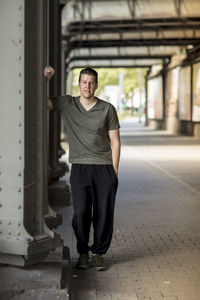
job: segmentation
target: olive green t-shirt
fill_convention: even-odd
[[[111,104],[107,102],[97,98],[97,102],[88,112],[80,102],[80,97],[73,97],[68,95],[66,96],[55,97],[51,99],[55,110],[61,111],[64,123],[64,128],[67,134],[69,145],[69,162],[75,164],[112,164],[112,154],[110,141],[108,131],[116,129],[120,127],[115,107]]]

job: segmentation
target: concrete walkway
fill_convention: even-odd
[[[86,271],[76,271],[75,266],[77,258],[75,239],[71,227],[72,207],[62,209],[63,223],[57,230],[63,234],[66,244],[71,248],[72,266],[72,300],[129,300],[200,300],[200,294],[200,167],[200,141],[190,137],[176,136],[161,132],[152,131],[136,124],[127,123],[122,125],[121,133],[123,146],[121,158],[119,180],[119,187],[116,204],[114,233],[111,247],[104,260],[110,268],[105,272],[96,272],[92,267]]]

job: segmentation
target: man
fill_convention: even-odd
[[[93,253],[93,262],[96,270],[101,271],[106,269],[102,256],[106,253],[110,245],[113,231],[113,224],[115,199],[118,183],[118,170],[120,154],[120,148],[119,123],[116,111],[113,105],[94,96],[98,85],[98,74],[94,69],[86,68],[81,71],[79,77],[79,82],[80,96],[76,97],[68,96],[56,97],[48,100],[48,108],[61,111],[69,143],[69,161],[72,165],[70,179],[73,202],[74,213],[72,221],[72,225],[77,241],[77,251],[80,256],[77,264],[77,268],[86,270],[89,266],[89,250]],[[53,75],[54,71],[51,67],[46,67],[44,71],[45,78],[50,79]],[[94,234],[93,246],[88,246],[91,223],[93,224]]]

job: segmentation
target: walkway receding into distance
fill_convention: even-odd
[[[163,131],[155,131],[136,123],[122,123],[121,134],[122,150],[119,179],[119,188],[116,201],[115,220],[113,239],[110,250],[104,258],[109,267],[106,272],[96,272],[93,267],[86,271],[77,271],[74,266],[78,257],[76,250],[76,243],[71,227],[72,207],[59,208],[63,215],[63,225],[57,229],[63,236],[67,245],[71,248],[72,266],[72,286],[73,300],[98,300],[102,299],[123,300],[129,299],[136,300],[200,300],[200,294],[200,190],[199,176],[200,172],[200,141],[191,137],[171,135]]]

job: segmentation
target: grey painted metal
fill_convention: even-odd
[[[136,0],[132,1],[90,1],[87,0],[83,1],[68,1],[63,11],[62,18],[62,33],[63,37],[67,42],[67,56],[76,60],[71,53],[76,51],[80,53],[74,56],[83,56],[82,51],[89,48],[89,55],[91,60],[91,52],[98,50],[102,53],[103,49],[115,48],[117,55],[122,55],[121,52],[127,52],[126,48],[135,48],[133,55],[138,55],[142,52],[149,54],[150,48],[154,48],[157,53],[165,55],[166,49],[172,46],[179,48],[179,52],[185,51],[184,48],[199,45],[199,33],[200,18],[197,13],[200,8],[200,2],[197,0],[184,2],[172,0],[162,1],[155,0],[145,1]],[[81,65],[81,63],[73,64],[72,67]],[[171,55],[174,54],[172,49]],[[106,62],[106,66],[110,63]],[[105,56],[109,55],[106,52]]]
[[[190,16],[196,16],[198,11],[200,10],[200,4],[199,0],[190,0],[180,1],[180,5],[179,10],[177,5],[175,5],[176,0],[167,0],[163,1],[157,0],[150,0],[146,1],[138,0],[131,1],[117,0],[99,0],[91,1],[89,6],[88,3],[90,2],[86,0],[83,1],[85,3],[84,8],[82,6],[82,1],[75,1],[68,1],[63,12],[63,26],[74,20],[80,21],[83,18],[89,20],[93,19],[100,20],[107,18],[109,16],[110,19],[123,18],[131,19],[146,18],[159,18],[163,15],[163,18],[172,17],[176,18],[178,17],[182,17],[186,18]],[[72,14],[74,9],[79,10],[81,13]],[[83,8],[84,10],[84,15],[83,12]]]
[[[54,96],[61,95],[61,73],[62,75],[61,68],[61,7],[58,0],[54,1],[49,1],[50,6],[49,25],[50,27],[49,32],[50,36],[49,47],[50,47],[49,52],[49,61],[50,65],[54,67],[56,72],[54,78],[50,84],[50,97]],[[49,135],[49,154],[50,176],[53,181],[57,181],[59,177],[63,176],[68,169],[68,167],[64,164],[59,163],[58,158],[59,160],[60,152],[62,151],[60,143],[60,136],[61,126],[60,113],[53,111],[50,112]]]
[[[65,76],[64,72],[65,64],[65,53],[62,49],[61,44],[62,43],[61,36],[61,15],[62,3],[58,0],[54,1],[49,1],[49,13],[48,17],[49,27],[49,39],[48,43],[49,51],[49,60],[48,64],[55,68],[55,75],[50,84],[49,95],[50,97],[65,94]],[[62,176],[69,170],[68,166],[64,163],[59,162],[59,158],[64,152],[61,146],[61,142],[60,138],[61,132],[61,120],[59,112],[51,111],[49,114],[49,179],[49,190],[48,188],[49,199],[56,201],[59,196],[56,194],[57,180]],[[48,206],[48,211],[45,218],[47,225],[51,228],[56,227],[62,223],[62,216],[56,213],[52,208]],[[68,187],[63,185],[59,185],[62,190],[63,194],[66,194],[66,189],[68,192]],[[53,189],[55,193],[51,193]]]
[[[100,40],[96,39],[86,40],[80,40],[70,41],[69,44],[69,49],[80,48],[86,48],[90,47],[94,48],[109,47],[126,47],[133,46],[137,47],[150,46],[178,46],[195,45],[199,45],[199,39],[198,37],[190,38],[183,38],[185,37],[177,39],[178,38],[167,38],[163,39],[163,38],[148,39],[144,38],[140,39],[108,39]]]
[[[97,55],[92,55],[88,56],[84,55],[86,56],[74,56],[70,58],[70,56],[67,61],[69,63],[73,62],[71,61],[88,60],[153,60],[151,59],[156,60],[170,59],[170,55],[117,55],[101,55],[103,56]]]
[[[44,214],[45,222],[49,228],[54,228],[61,224],[62,224],[62,216],[52,209],[52,208],[49,204],[49,190],[46,185],[45,191],[44,202]],[[49,65],[49,22],[50,18],[49,13],[49,0],[46,3],[46,8],[44,12],[44,27],[43,31],[46,47],[44,47],[44,51],[43,53],[45,59],[46,57],[46,65]],[[44,170],[45,176],[48,180],[48,183],[50,183],[49,168],[48,169],[49,156],[49,113],[46,113],[46,110],[44,113],[44,121],[46,125],[47,133],[47,139],[45,139],[45,145],[46,153],[48,153],[48,155],[45,155],[45,166]],[[47,93],[47,97],[49,97],[49,84],[47,80],[46,82]]]
[[[155,18],[125,19],[119,18],[121,19],[85,20],[81,20],[80,22],[74,21],[69,23],[63,30],[63,36],[69,41],[72,37],[80,39],[80,35],[87,34],[88,40],[90,35],[96,34],[98,31],[98,36],[102,39],[108,35],[106,34],[113,33],[120,35],[118,36],[130,33],[134,34],[135,38],[141,37],[141,33],[148,33],[148,39],[151,35],[157,37],[161,36],[164,38],[175,32],[176,37],[179,38],[183,37],[183,32],[188,32],[187,37],[198,36],[198,32],[200,23],[200,17],[193,17],[183,18]]]
[[[21,241],[25,246],[27,239],[33,240],[32,236],[26,230],[23,225],[24,197],[24,37],[24,1],[19,0],[14,3],[11,1],[1,1],[0,19],[1,41],[1,65],[0,112],[0,136],[1,140],[0,149],[0,235],[0,252],[6,252],[13,251],[13,249],[7,249],[6,243],[11,244],[13,238],[17,241]],[[34,183],[30,182],[30,188]]]
[[[185,48],[173,46],[169,46],[163,47],[159,47],[147,47],[149,48],[141,47],[119,47],[97,48],[87,48],[75,49],[71,50],[69,54],[66,58],[66,68],[84,67],[88,65],[95,67],[99,66],[100,67],[106,66],[107,67],[116,67],[120,66],[125,67],[132,67],[143,66],[145,67],[150,65],[153,63],[157,63],[162,61],[169,61],[171,56],[175,54],[185,53],[186,52]],[[68,90],[70,90],[69,85],[68,86]],[[66,46],[66,52],[68,51]]]
[[[97,60],[90,58],[92,59],[80,60],[75,60],[69,63],[68,66],[71,69],[76,68],[80,68],[88,66],[93,67],[105,67],[103,68],[110,67],[148,67],[154,64],[162,64],[164,60],[156,59],[110,59],[99,59],[101,60],[95,59]]]
[[[43,124],[46,137],[43,141],[45,155],[44,156],[44,166],[43,171],[45,180],[44,189],[44,204],[43,202],[44,214],[45,223],[50,229],[56,227],[61,224],[62,224],[62,216],[52,209],[52,208],[49,204],[48,198],[49,196],[48,190],[49,174],[48,162],[49,156],[49,125],[48,127],[49,121],[49,114],[46,109],[46,104],[44,100],[45,109],[42,111],[44,111],[43,116]],[[49,65],[49,0],[46,0],[43,2],[44,6],[43,12],[43,16],[42,20],[39,20],[43,23],[42,26],[43,28],[41,32],[44,44],[43,51],[41,54],[42,59],[43,57],[44,63],[45,65]],[[47,80],[46,83],[46,91],[44,88],[44,99],[49,96],[49,85]]]
[[[25,0],[2,0],[0,14],[1,46],[1,59],[0,92],[0,192],[0,254],[0,262],[5,263],[5,255],[13,258],[12,263],[22,265],[38,261],[44,258],[50,250],[53,250],[62,243],[58,235],[49,230],[44,221],[43,213],[43,205],[46,194],[47,179],[44,170],[46,166],[46,141],[46,130],[44,117],[46,113],[46,98],[43,86],[44,81],[42,72],[44,67],[43,52],[45,46],[45,40],[43,36],[43,23],[46,5],[46,1],[37,0],[32,2]]]
[[[186,51],[185,52],[185,47],[171,46],[167,46],[163,47],[162,46],[158,46],[154,47],[152,46],[150,47],[121,47],[89,48],[73,49],[70,53],[66,60],[68,62],[70,59],[82,57],[95,57],[99,56],[103,57],[112,56],[118,59],[124,56],[128,57],[132,56],[140,56],[140,58],[145,57],[154,56],[154,58],[158,57],[159,59],[160,55],[168,57],[174,54],[180,54],[180,53],[184,54]],[[67,47],[66,50],[67,52]]]
[[[49,4],[49,60],[49,64],[54,67],[56,73],[54,77],[50,83],[50,97],[60,95],[59,75],[58,66],[60,67],[59,60],[60,55],[58,51],[59,43],[58,22],[57,24],[58,14],[58,10],[59,8],[58,1],[50,1]],[[52,178],[53,174],[59,169],[58,162],[58,156],[59,134],[60,136],[59,130],[59,126],[60,118],[58,112],[50,112],[49,117],[49,165],[51,170],[50,177]]]

